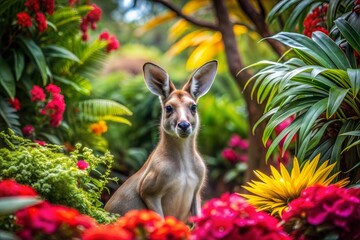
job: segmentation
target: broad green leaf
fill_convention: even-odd
[[[343,133],[340,135],[345,136],[356,136],[360,137],[360,131],[348,131],[350,132]]]
[[[337,88],[331,88],[329,92],[326,115],[328,119],[329,118],[332,117],[336,112],[342,103],[349,89]]]
[[[4,215],[14,213],[18,210],[41,202],[41,200],[37,197],[24,196],[20,197],[6,197],[0,198],[0,215]]]
[[[14,58],[15,76],[16,81],[18,81],[20,78],[24,69],[25,64],[24,59],[24,55],[21,50],[16,50],[12,49],[12,51]]]
[[[281,1],[275,5],[269,13],[267,17],[266,21],[270,23],[278,16],[285,11],[290,8],[290,7],[298,2],[302,1],[300,0],[283,0]]]
[[[15,96],[15,82],[14,77],[11,71],[11,69],[6,61],[0,55],[0,84],[10,98],[14,98]]]
[[[336,68],[336,66],[323,49],[318,46],[313,40],[301,34],[295,33],[285,32],[281,32],[277,34],[269,38],[271,38],[277,40],[282,43],[288,46],[299,50],[303,52],[302,53],[312,57],[317,61],[324,67],[329,68]]]
[[[348,69],[347,71],[347,75],[348,74],[351,86],[351,89],[353,93],[353,97],[355,98],[358,94],[360,89],[360,69]]]
[[[355,30],[350,24],[349,22],[342,18],[339,18],[335,20],[335,23],[341,33],[351,46],[359,53],[360,53],[360,40],[359,42],[360,37],[360,33]]]
[[[315,0],[303,0],[298,4],[292,12],[289,18],[286,22],[283,30],[286,31],[293,31],[299,19],[299,15],[300,17],[304,12],[308,12],[305,10],[308,9],[310,5],[310,3],[314,1]]]
[[[43,53],[41,49],[32,39],[28,39],[21,37],[20,36],[19,41],[20,45],[22,46],[29,57],[34,63],[38,69],[43,82],[43,85],[46,85],[47,81],[47,66],[45,58]]]
[[[354,129],[354,127],[357,123],[357,121],[349,120],[347,120],[340,129],[338,136],[336,138],[334,145],[332,149],[330,160],[331,163],[337,162],[336,168],[335,171],[338,171],[339,169],[340,161],[339,163],[340,157],[340,155],[343,149],[343,144],[347,137],[348,136],[341,135]]]
[[[45,56],[45,57],[60,58],[71,60],[76,62],[80,63],[80,59],[74,54],[68,50],[62,47],[54,45],[48,45],[50,46],[43,47],[43,52]]]
[[[310,108],[307,111],[304,116],[303,123],[300,129],[299,134],[299,141],[302,142],[310,131],[313,126],[314,123],[319,116],[325,111],[327,106],[328,98],[324,98],[316,103]]]
[[[58,81],[62,83],[70,86],[75,90],[79,92],[81,92],[84,90],[81,87],[74,82],[65,78],[59,76],[53,75],[54,80]]]
[[[119,123],[123,123],[128,125],[131,126],[131,122],[128,119],[121,117],[108,115],[108,116],[101,117],[100,119],[104,120],[111,121]]]
[[[345,55],[345,54],[333,40],[328,36],[322,32],[318,31],[317,31],[312,34],[312,39],[317,43],[320,48],[324,50],[324,51],[332,61],[335,64],[336,68],[346,70],[346,69],[351,67],[351,66],[348,60]]]

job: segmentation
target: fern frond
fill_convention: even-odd
[[[111,100],[103,99],[89,99],[91,100],[86,100],[78,102],[79,103],[74,104],[74,108],[75,108],[77,113],[77,117],[76,117],[79,122],[91,122],[108,119],[114,121],[122,121],[118,118],[113,117],[120,116],[129,116],[133,114],[128,108],[121,104],[117,102]],[[125,120],[121,122],[128,124]]]

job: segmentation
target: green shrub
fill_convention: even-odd
[[[90,215],[100,222],[110,222],[116,218],[101,208],[102,204],[99,199],[109,178],[110,168],[113,161],[113,156],[106,152],[103,156],[95,156],[89,148],[84,148],[79,144],[76,145],[76,149],[68,156],[63,153],[62,147],[48,144],[44,147],[15,135],[11,130],[8,134],[0,132],[0,175],[2,179],[11,178],[22,184],[26,184],[32,186],[43,198],[48,200],[53,203],[66,205],[77,209],[82,213]],[[82,170],[77,167],[78,160],[85,160],[89,165],[86,169]],[[98,170],[100,166],[103,170],[102,173]]]

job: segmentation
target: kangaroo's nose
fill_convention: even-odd
[[[182,122],[178,123],[178,127],[183,131],[185,131],[190,127],[190,123],[186,121],[180,121]]]

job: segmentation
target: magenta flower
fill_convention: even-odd
[[[31,125],[25,125],[22,129],[22,131],[25,136],[29,136],[33,134],[32,133],[34,132],[34,127]]]
[[[249,146],[249,144],[247,140],[243,139],[241,139],[239,135],[232,135],[229,141],[229,146],[235,148],[237,147],[241,149],[242,150],[247,150]]]
[[[229,148],[227,148],[222,151],[222,157],[232,163],[233,163],[237,162],[238,158],[236,153],[233,149]]]
[[[221,239],[225,240],[240,239],[257,239],[280,240],[288,240],[290,239],[278,224],[277,219],[263,212],[257,210],[244,199],[235,193],[232,194],[226,193],[219,198],[210,200],[203,205],[201,217],[193,217],[192,221],[196,224],[193,233],[192,239],[196,240],[205,239]]]
[[[88,168],[89,164],[84,160],[79,160],[77,163],[77,167],[82,170],[86,170],[84,169]]]
[[[36,85],[34,85],[30,92],[31,96],[31,101],[39,101],[43,102],[45,100],[46,96],[43,89],[40,87]]]

